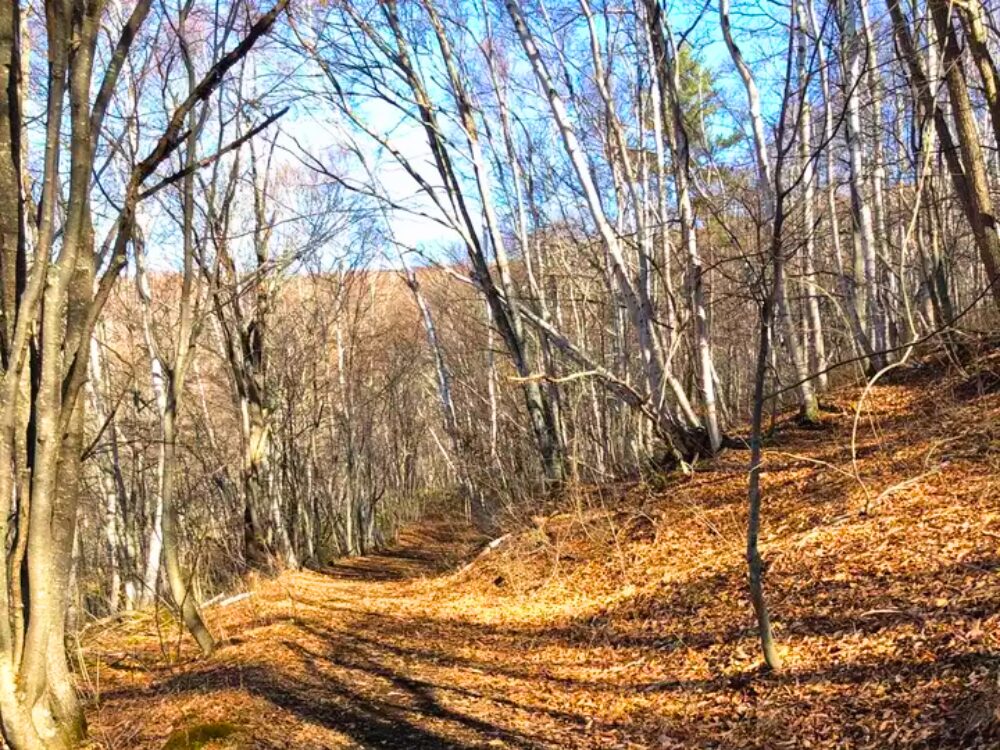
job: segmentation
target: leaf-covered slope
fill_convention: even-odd
[[[464,566],[479,541],[469,531],[441,522],[414,529],[392,553],[342,564],[325,573],[293,573],[259,584],[252,597],[206,614],[228,643],[212,661],[194,660],[186,643],[179,662],[161,657],[176,648],[177,627],[164,621],[159,637],[149,614],[106,628],[86,641],[92,735],[103,747],[160,748],[177,730],[218,721],[240,728],[217,747],[568,748],[967,748],[1000,746],[998,669],[1000,638],[1000,401],[985,360],[976,376],[910,372],[906,378],[874,388],[866,402],[851,451],[857,390],[836,394],[821,429],[807,430],[780,419],[765,451],[763,552],[768,566],[766,587],[786,668],[778,674],[763,674],[746,590],[743,557],[747,452],[734,450],[696,468],[693,477],[581,490],[564,498],[565,510],[505,539]]]

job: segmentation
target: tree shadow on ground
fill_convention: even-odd
[[[332,730],[363,748],[411,748],[415,750],[466,750],[495,746],[526,749],[541,747],[526,736],[462,714],[441,705],[433,696],[434,686],[380,668],[377,675],[388,680],[392,686],[383,699],[353,689],[346,683],[292,675],[270,667],[252,665],[186,673],[165,681],[158,687],[157,692],[174,695],[236,685],[252,696],[264,698],[272,705],[295,716],[305,722]],[[253,739],[253,748],[290,748],[288,737],[258,734]],[[436,731],[430,727],[437,723],[452,724],[465,731],[467,738],[450,737],[448,731]]]

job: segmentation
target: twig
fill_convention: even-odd
[[[198,161],[186,168],[172,174],[146,190],[140,193],[138,197],[140,201],[146,199],[164,188],[213,163],[226,154],[238,148],[268,127],[290,110],[287,106],[267,118],[263,122],[215,153]]]

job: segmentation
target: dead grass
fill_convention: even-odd
[[[219,724],[235,730],[209,747],[277,748],[1000,748],[1000,550],[1000,393],[955,374],[943,379],[919,372],[875,388],[859,431],[856,475],[849,449],[855,390],[838,394],[821,430],[802,430],[782,420],[765,453],[763,553],[769,566],[766,587],[787,669],[763,674],[745,589],[743,554],[746,452],[733,451],[655,489],[642,484],[589,489],[574,500],[576,510],[546,519],[463,568],[479,541],[467,530],[432,522],[413,530],[396,551],[318,572],[299,572],[260,584],[252,597],[224,609],[208,610],[208,619],[227,644],[210,660],[196,659],[186,639],[175,659],[176,625],[166,624],[167,658],[151,616],[140,614],[85,639],[91,731],[98,748],[158,748],[183,728]]]

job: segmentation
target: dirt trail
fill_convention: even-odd
[[[478,632],[468,623],[437,619],[427,591],[435,589],[433,578],[469,558],[483,541],[473,531],[445,523],[424,523],[404,533],[397,547],[382,554],[345,561],[320,573],[300,572],[262,583],[250,598],[207,614],[224,641],[221,650],[209,661],[197,660],[182,640],[182,658],[171,666],[150,649],[149,622],[140,618],[103,633],[88,647],[89,657],[100,661],[89,669],[95,705],[89,717],[94,741],[106,748],[216,747],[261,748],[409,748],[413,750],[571,747],[574,735],[583,742],[588,716],[512,699],[512,682],[544,695],[553,688],[571,689],[551,680],[542,667],[521,661],[533,645],[518,633]],[[168,651],[177,647],[175,626],[169,623],[164,634]]]
[[[187,748],[395,748],[409,750],[488,748],[590,749],[978,748],[1000,748],[1000,481],[1000,392],[980,384],[916,373],[917,377],[875,388],[851,458],[854,391],[831,396],[822,430],[806,430],[782,419],[765,451],[764,555],[769,565],[766,586],[786,667],[777,674],[762,674],[742,561],[747,453],[735,450],[697,468],[693,476],[589,489],[535,530],[527,530],[465,570],[463,565],[484,541],[465,528],[429,522],[408,530],[394,550],[317,572],[298,572],[258,583],[249,599],[205,613],[224,645],[211,660],[199,659],[168,617],[142,613],[86,637],[82,650],[92,738],[103,750],[183,750]]]

